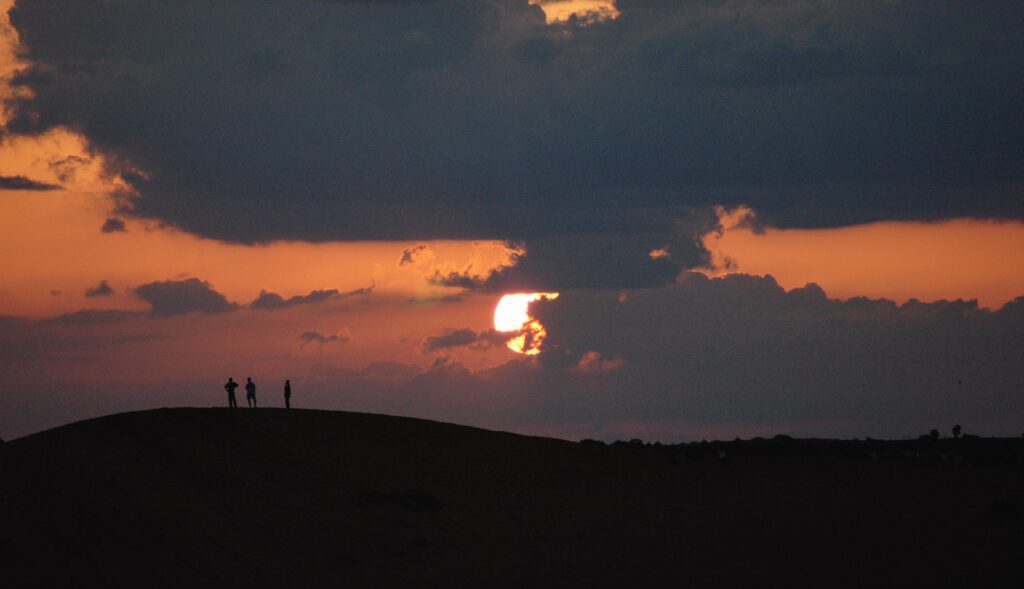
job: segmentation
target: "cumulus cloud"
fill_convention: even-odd
[[[238,308],[237,304],[228,301],[224,296],[213,289],[210,283],[194,278],[177,281],[158,281],[142,285],[134,289],[135,293],[152,306],[150,314],[156,317],[168,317],[197,312],[209,314],[231,312]]]
[[[45,183],[33,180],[23,176],[6,176],[0,175],[0,190],[15,190],[38,191],[43,191],[60,190],[60,186]]]
[[[59,124],[84,131],[94,149],[147,172],[129,177],[139,197],[124,202],[125,213],[155,217],[204,236],[247,242],[282,238],[311,239],[539,238],[553,235],[658,232],[679,207],[746,201],[776,226],[840,224],[877,219],[961,215],[1024,216],[1019,188],[1024,182],[1023,88],[1024,40],[1014,26],[1024,10],[1017,1],[972,2],[907,0],[883,3],[621,0],[618,18],[587,26],[548,26],[540,9],[524,0],[458,0],[450,2],[271,2],[245,3],[19,0],[10,14],[31,64],[14,82],[29,90],[14,104],[10,132],[34,133]]]
[[[115,291],[109,285],[106,280],[101,280],[97,286],[85,290],[84,296],[93,298],[96,297],[108,297],[113,295]]]

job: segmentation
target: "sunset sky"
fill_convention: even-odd
[[[1024,434],[1024,296],[1024,50],[1020,2],[667,0],[238,1],[0,0],[0,437],[8,439],[96,415],[142,408],[225,405],[224,381],[254,378],[261,405],[281,406],[284,379],[293,382],[293,406],[396,414],[569,439],[641,438],[666,442],[762,435],[906,437],[961,424],[969,434]],[[520,331],[495,323],[495,309],[505,294],[535,294]]]

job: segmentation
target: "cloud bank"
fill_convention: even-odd
[[[321,366],[313,373],[319,389],[361,409],[417,415],[516,430],[585,436],[691,439],[702,437],[786,433],[805,435],[906,436],[968,422],[972,430],[1014,434],[1024,420],[1024,402],[1019,395],[1019,360],[1024,352],[1024,296],[994,312],[978,308],[974,301],[909,302],[901,305],[885,300],[833,300],[814,284],[786,292],[772,278],[734,275],[717,280],[689,273],[679,283],[663,288],[629,291],[628,296],[596,291],[567,292],[557,299],[533,304],[532,310],[549,332],[538,360],[521,359],[493,368],[473,371],[446,355],[433,367],[400,378]],[[465,347],[477,335],[463,328],[424,340],[424,352]]]
[[[882,4],[733,0],[698,1],[621,0],[618,18],[588,25],[547,25],[541,9],[522,0],[458,0],[450,2],[313,2],[296,0],[235,3],[68,0],[19,0],[10,15],[31,65],[15,82],[30,91],[14,101],[9,132],[34,133],[59,125],[83,132],[94,149],[146,173],[125,175],[140,194],[123,202],[125,212],[160,219],[201,235],[234,241],[358,239],[495,238],[525,240],[556,235],[667,232],[678,208],[746,202],[775,226],[848,224],[876,219],[972,215],[1023,218],[1024,142],[1024,40],[1015,27],[1024,10],[1016,1],[973,2],[902,0]]]

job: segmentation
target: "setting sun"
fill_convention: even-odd
[[[544,328],[538,321],[529,315],[529,304],[534,301],[554,299],[558,297],[558,293],[519,293],[506,295],[500,300],[495,310],[494,319],[494,329],[500,332],[521,332],[517,336],[509,340],[507,344],[510,349],[516,352],[531,355],[539,354],[541,343],[546,335]]]

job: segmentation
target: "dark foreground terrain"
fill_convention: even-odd
[[[507,585],[678,586],[1024,586],[1024,440],[959,439],[857,442],[779,439],[675,446],[579,443],[528,437],[413,419],[350,413],[275,410],[175,409],[118,415],[74,424],[0,445],[0,501],[3,586],[368,586]]]

